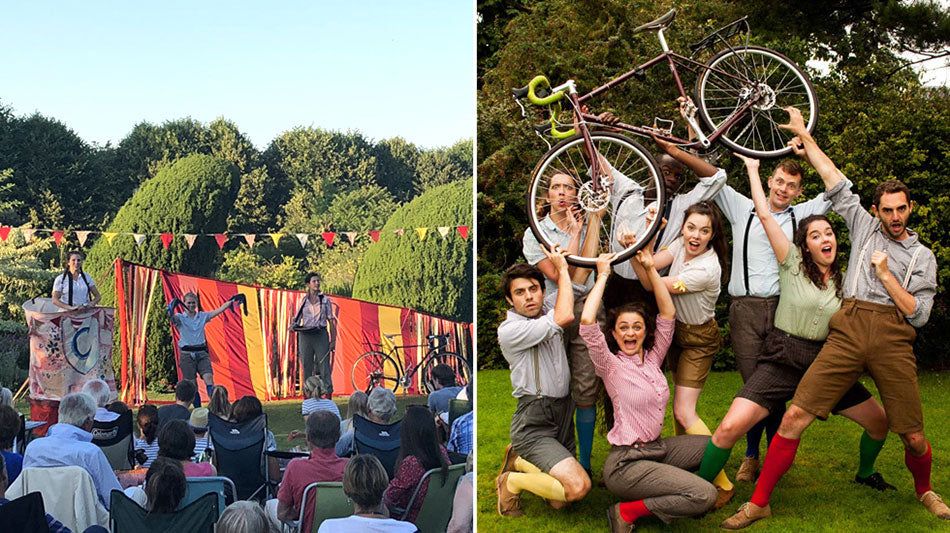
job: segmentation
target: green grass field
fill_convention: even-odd
[[[833,416],[826,422],[816,422],[805,432],[795,463],[774,491],[771,500],[773,517],[748,528],[754,531],[900,531],[904,533],[935,530],[950,531],[950,524],[934,517],[916,500],[911,475],[904,465],[904,453],[899,437],[891,433],[877,462],[877,469],[899,490],[882,493],[852,483],[857,466],[858,442],[862,429],[849,420]],[[561,511],[555,511],[534,495],[524,494],[521,501],[526,515],[517,519],[497,515],[494,480],[500,468],[515,404],[507,371],[479,371],[477,385],[477,528],[479,532],[530,532],[607,531],[606,508],[618,500],[606,490],[596,485],[585,499]],[[932,487],[950,500],[950,374],[922,374],[919,381],[925,419],[925,430],[933,449]],[[700,399],[699,414],[711,429],[718,424],[742,384],[738,372],[712,373]],[[754,486],[738,482],[735,497],[724,508],[697,519],[682,519],[666,527],[658,518],[650,517],[637,522],[637,531],[678,531],[713,530],[751,496]],[[599,430],[595,437],[593,459],[595,482],[600,479],[602,467],[610,446]],[[725,470],[732,480],[744,455],[744,438],[736,446]],[[672,435],[671,407],[668,406],[663,436]],[[877,391],[870,379],[862,378],[863,383],[877,396]],[[762,452],[764,458],[765,444],[763,437]]]

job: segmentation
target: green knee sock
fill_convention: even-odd
[[[866,478],[874,473],[874,464],[885,442],[885,438],[879,441],[873,439],[866,431],[861,435],[859,449],[859,468],[857,474],[859,477]]]
[[[710,439],[705,450],[697,475],[702,478],[708,481],[712,481],[722,470],[731,455],[732,448],[720,448],[713,444],[712,439]]]

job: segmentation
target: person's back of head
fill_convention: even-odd
[[[131,410],[125,402],[119,401],[118,400],[112,402],[107,406],[107,410],[114,413],[121,415]]]
[[[371,392],[368,399],[368,409],[370,414],[372,414],[384,423],[388,423],[396,411],[396,402],[394,392],[383,387],[376,387]]]
[[[350,396],[348,400],[347,413],[348,418],[352,418],[354,414],[358,414],[361,416],[366,417],[368,413],[368,395],[362,391],[355,391]]]
[[[310,414],[306,422],[307,438],[312,448],[327,449],[333,449],[335,445],[340,438],[340,423],[338,418],[330,411],[316,411]]]
[[[159,416],[158,415],[158,408],[152,404],[146,404],[141,407],[137,415],[137,424],[141,429],[144,439],[148,444],[152,444],[157,436]]]
[[[193,455],[196,442],[194,434],[188,423],[182,420],[170,420],[162,425],[158,435],[159,457],[167,457],[178,460],[190,460]]]
[[[234,421],[238,423],[242,423],[254,419],[263,414],[262,405],[259,399],[254,396],[247,395],[241,398],[233,404],[231,415]]]
[[[10,450],[13,446],[13,442],[19,431],[20,427],[20,417],[16,410],[9,406],[3,405],[0,408],[0,449],[5,450]]]
[[[96,403],[97,407],[104,408],[109,405],[112,399],[112,394],[106,382],[100,379],[94,379],[85,383],[82,388],[81,391],[91,396]]]
[[[442,467],[443,471],[448,465],[441,452],[436,426],[429,409],[422,405],[413,405],[408,408],[401,424],[401,434],[400,453],[396,463],[397,467],[402,463],[403,459],[409,456],[415,456],[426,470]]]
[[[197,391],[197,383],[193,380],[185,379],[180,381],[176,384],[175,393],[176,401],[185,403],[190,405]]]
[[[3,387],[0,390],[0,405],[8,406],[12,408],[14,405],[13,395],[10,389]]]
[[[445,364],[438,364],[431,370],[432,378],[443,388],[453,387],[456,386],[456,378],[455,371],[449,366]]]
[[[302,389],[305,398],[312,399],[317,399],[324,394],[324,385],[322,379],[318,376],[309,376],[303,384]]]
[[[384,493],[389,483],[389,479],[386,471],[377,457],[370,454],[362,454],[354,457],[349,460],[344,470],[343,481],[343,489],[346,496],[362,509],[371,509],[379,506],[382,501]]]
[[[81,392],[69,394],[62,398],[58,410],[58,423],[67,424],[83,429],[94,418],[97,408],[95,400],[88,394]]]
[[[216,528],[216,533],[258,533],[270,531],[270,526],[267,518],[261,507],[256,503],[249,501],[242,500],[235,502],[227,507],[217,521]]]
[[[145,476],[145,491],[147,498],[147,507],[150,513],[170,513],[174,511],[185,496],[187,489],[186,477],[181,462],[167,457],[159,457],[154,460]]]
[[[208,406],[209,411],[224,420],[229,420],[231,417],[231,405],[227,389],[219,384],[213,387]]]

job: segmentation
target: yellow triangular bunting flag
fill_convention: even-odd
[[[279,243],[279,241],[282,235],[281,233],[270,233],[269,235],[272,239],[274,243],[275,247],[277,247]]]
[[[420,240],[424,240],[427,234],[429,228],[425,227],[423,228],[415,228],[416,231],[419,236]]]
[[[111,244],[112,246],[114,240],[118,233],[114,232],[103,232],[103,234],[106,238],[111,247]]]

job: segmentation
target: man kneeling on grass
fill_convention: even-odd
[[[496,479],[499,515],[507,516],[521,516],[520,493],[525,490],[546,499],[552,507],[561,508],[570,502],[582,499],[590,490],[591,482],[583,467],[574,457],[575,445],[573,421],[574,404],[570,394],[570,374],[562,335],[563,328],[573,323],[574,286],[570,278],[564,252],[555,246],[551,254],[542,249],[559,273],[557,293],[544,298],[544,274],[535,266],[523,263],[515,264],[506,271],[502,281],[508,303],[512,305],[506,320],[498,327],[499,345],[511,368],[511,379],[517,404],[510,431],[511,444],[507,448],[502,472]],[[578,284],[577,290],[587,290]]]

